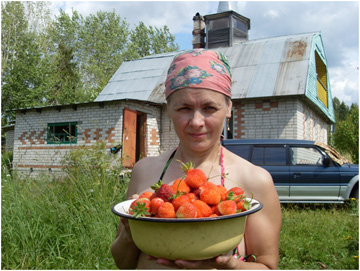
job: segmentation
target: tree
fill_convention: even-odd
[[[128,49],[126,53],[126,60],[129,61],[131,60],[140,58],[150,54],[151,43],[150,38],[150,32],[143,22],[140,22],[138,26],[135,26],[135,28],[130,34],[130,43],[128,47]]]
[[[1,72],[2,77],[4,72],[10,64],[10,69],[14,67],[11,64],[11,60],[15,58],[16,48],[20,41],[23,34],[26,33],[27,22],[24,18],[24,8],[21,2],[1,2],[2,15],[1,20],[2,25],[1,38],[1,49],[2,53],[1,64],[2,65]]]
[[[2,117],[6,109],[20,108],[37,106],[43,104],[44,88],[47,77],[47,67],[48,62],[39,46],[37,35],[34,31],[29,31],[28,21],[25,15],[26,7],[22,2],[6,2],[2,4],[2,71],[1,76],[2,80],[1,84],[2,92]]]
[[[165,26],[161,29],[154,27],[150,26],[148,29],[143,22],[140,22],[130,34],[130,44],[126,53],[126,59],[127,61],[147,56],[148,55],[157,54],[175,51],[179,49],[179,46],[175,42],[175,38],[170,32],[167,26]]]
[[[85,91],[94,100],[97,96],[106,85],[123,61],[124,59],[123,53],[127,45],[129,32],[127,23],[120,18],[114,11],[110,12],[104,12],[100,11],[95,15],[89,15],[83,22],[83,26],[79,34],[78,48],[79,52],[78,56],[80,61],[80,71]]]
[[[82,94],[82,90],[80,78],[77,66],[74,60],[73,48],[68,47],[62,43],[60,43],[55,57],[54,64],[55,64],[54,69],[52,72],[52,79],[53,77],[51,88],[52,92],[48,97],[47,101],[52,104],[58,104],[73,103],[83,100]]]
[[[60,15],[51,20],[49,5],[47,2],[39,1],[33,2],[10,1],[1,3],[2,27],[1,37],[2,57],[1,83],[2,91],[2,117],[5,118],[5,110],[48,105],[90,101],[94,100],[110,79],[124,60],[131,60],[148,55],[178,50],[174,37],[166,26],[161,29],[152,26],[147,27],[142,23],[130,32],[128,23],[120,18],[115,12],[104,12],[100,11],[85,18],[73,9],[71,15],[60,9]]]
[[[152,42],[151,43],[151,53],[154,54],[158,54],[175,51],[179,49],[179,46],[174,43],[175,41],[175,36],[174,36],[170,33],[169,29],[166,25],[161,29],[156,28],[158,27],[154,27],[150,26],[150,38]]]
[[[51,63],[50,71],[50,77],[48,87],[45,98],[48,104],[61,104],[79,102],[89,101],[91,97],[85,97],[79,70],[79,65],[80,61],[78,56],[79,54],[79,32],[82,26],[83,17],[73,10],[71,16],[62,10],[60,10],[60,15],[56,17],[54,21],[49,25],[50,39],[49,39],[53,45],[53,53],[48,57]]]
[[[352,162],[357,163],[359,162],[359,109],[357,104],[352,104],[350,108],[343,102],[341,104],[338,99],[334,97],[334,107],[336,119],[335,130],[334,134],[332,139],[334,147],[342,153],[347,153],[351,155]]]
[[[345,120],[346,116],[349,114],[350,110],[349,106],[348,106],[342,101],[341,103],[337,97],[336,96],[333,100],[334,107],[335,111],[335,117],[337,121],[341,121]]]

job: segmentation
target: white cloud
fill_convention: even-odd
[[[269,10],[264,13],[264,17],[269,17],[270,19],[274,19],[278,17],[279,17],[279,15],[278,11],[271,9]]]
[[[342,66],[344,67],[331,68],[329,69],[331,89],[333,97],[337,97],[340,101],[344,101],[347,105],[351,105],[353,103],[359,103],[359,81],[358,73],[359,71],[357,65],[349,65],[349,67]]]
[[[147,25],[155,26],[161,28],[167,24],[172,34],[190,31],[191,34],[193,21],[192,20],[193,16],[198,12],[202,15],[208,14],[210,12],[216,12],[218,2],[198,1],[64,1],[62,2],[53,2],[53,6],[55,13],[60,6],[65,11],[70,14],[72,8],[84,16],[95,13],[100,10],[110,12],[114,11],[124,20],[129,23],[131,27],[138,24],[141,21]]]

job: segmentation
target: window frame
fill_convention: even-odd
[[[328,108],[328,81],[327,68],[319,53],[315,50],[315,66],[316,70],[317,88],[317,96],[320,101]]]
[[[250,162],[256,165],[261,166],[287,166],[287,149],[286,145],[254,145],[251,151],[251,153]],[[282,154],[278,157],[282,157],[285,159],[281,159],[273,160],[269,159],[274,155],[272,154]],[[279,152],[274,152],[274,150],[276,150]],[[260,163],[259,157],[262,161]],[[276,162],[271,162],[274,161]]]
[[[59,123],[48,123],[47,126],[47,144],[77,144],[77,122],[63,122]],[[62,129],[65,130],[63,133],[55,132],[55,128],[61,126],[67,126],[68,130]],[[57,138],[65,138],[69,139],[65,141],[57,140],[55,139]],[[75,139],[73,140],[69,140],[70,137],[67,135],[71,134],[69,135]],[[71,130],[73,126],[74,130]],[[55,138],[52,141],[51,138]],[[51,130],[53,131],[51,133],[50,129]]]

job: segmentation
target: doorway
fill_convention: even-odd
[[[135,163],[142,158],[146,156],[146,113],[141,112],[125,108],[123,114],[123,129],[122,152],[123,166],[127,168],[132,168]]]

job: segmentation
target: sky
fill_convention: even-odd
[[[249,40],[260,39],[295,34],[314,32],[320,32],[322,37],[326,55],[332,95],[350,106],[353,102],[359,104],[359,1],[229,1],[232,10],[250,19]],[[100,11],[116,12],[119,16],[133,27],[141,21],[146,25],[161,28],[167,25],[175,38],[175,42],[180,45],[180,50],[192,49],[192,40],[193,16],[198,12],[203,16],[217,12],[219,1],[51,1],[51,8],[54,14],[58,14],[60,8],[71,14],[72,8],[84,16]]]

